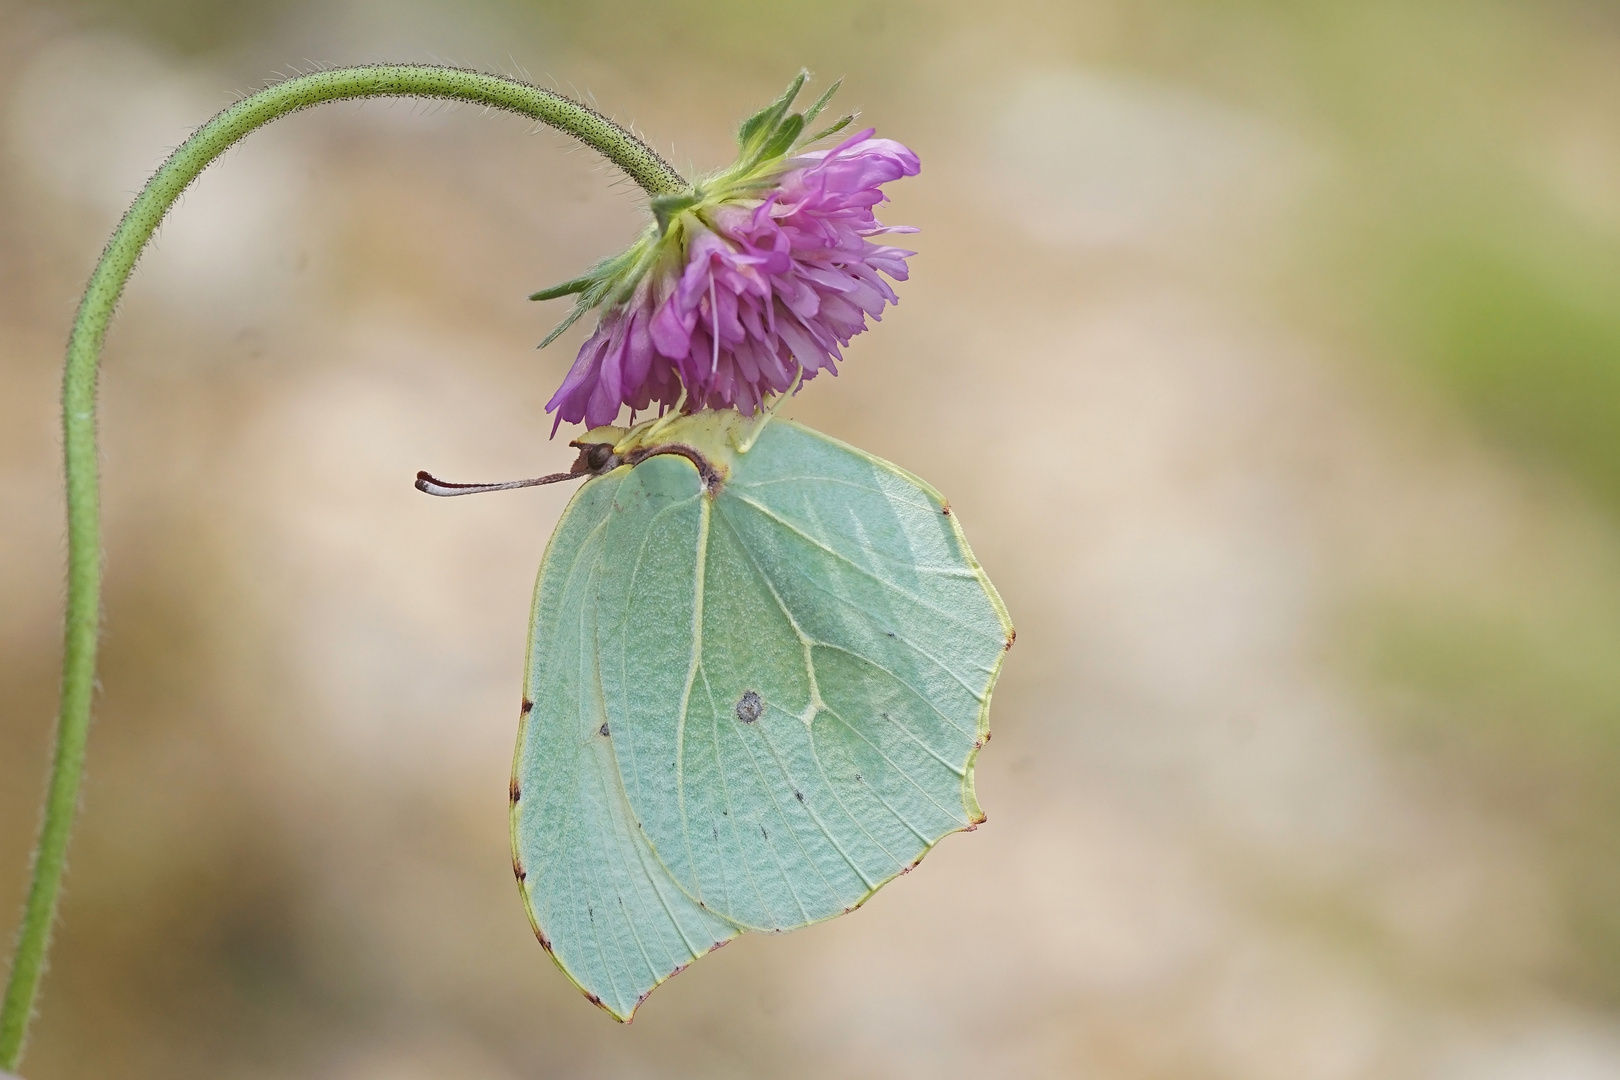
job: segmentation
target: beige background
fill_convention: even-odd
[[[570,988],[532,939],[507,866],[506,791],[532,573],[567,492],[554,489],[443,503],[411,490],[417,468],[455,479],[507,479],[566,466],[542,409],[584,330],[532,352],[561,309],[522,299],[624,245],[641,221],[637,193],[590,156],[513,118],[401,103],[323,107],[254,137],[203,176],[139,269],[109,344],[103,389],[108,581],[103,684],[58,945],[25,1073],[29,1078],[1078,1077],[1126,1080],[1596,1080],[1620,1073],[1620,12],[1577,0],[1033,0],[791,4],[356,0],[248,6],[184,1],[0,3],[0,914],[18,911],[54,712],[62,549],[54,384],[76,294],[116,216],[165,152],[234,95],[310,62],[441,60],[532,76],[632,121],[685,170],[725,164],[732,126],[807,64],[925,163],[882,216],[923,228],[900,306],[789,413],[919,472],[947,493],[1018,624],[979,775],[988,826],[954,838],[855,915],[784,937],[742,939],[656,992],[631,1028],[616,1026]]]

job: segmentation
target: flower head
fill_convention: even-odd
[[[785,393],[800,375],[806,381],[825,369],[835,374],[841,348],[898,299],[887,279],[906,280],[909,252],[868,238],[913,229],[884,227],[872,212],[885,199],[882,184],[920,171],[917,156],[896,141],[875,138],[872,128],[858,132],[830,149],[805,148],[848,127],[853,115],[806,139],[801,133],[825,106],[838,84],[802,115],[788,111],[806,76],[802,74],[781,98],[742,124],[738,162],[680,194],[653,198],[654,221],[631,248],[575,280],[534,295],[535,300],[577,294],[576,307],[546,343],[583,314],[600,306],[600,320],[547,408],[563,420],[595,427],[613,422],[623,405],[635,410],[674,407],[684,391],[687,410],[733,407],[748,415],[761,407],[769,393]]]

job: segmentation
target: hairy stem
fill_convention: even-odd
[[[115,307],[141,252],[176,199],[209,164],[250,132],[287,114],[325,102],[376,97],[407,97],[464,101],[520,114],[574,136],[618,166],[651,196],[678,194],[690,188],[688,182],[637,137],[586,106],[555,93],[500,76],[444,67],[412,65],[376,65],[324,71],[294,78],[251,95],[215,116],[173,153],[143,189],[114,232],[85,290],[68,345],[63,391],[63,417],[69,552],[62,684],[56,744],[26,905],[0,1016],[0,1070],[17,1068],[45,964],[80,786],[93,694],[100,614],[101,560],[96,398],[100,351]]]

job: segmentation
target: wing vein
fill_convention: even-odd
[[[699,530],[694,577],[694,607],[692,621],[692,643],[688,669],[679,709],[675,737],[676,765],[675,784],[683,837],[687,851],[688,864],[691,868],[696,899],[700,906],[704,903],[691,837],[686,805],[684,775],[684,736],[693,685],[700,667],[703,644],[703,618],[707,563],[707,552],[711,513],[708,499],[702,498],[700,502]]]
[[[806,543],[888,590],[898,595],[919,609],[929,612],[948,624],[967,629],[974,629],[972,625],[955,617],[948,612],[927,603],[920,597],[904,589],[900,585],[869,570],[845,555],[837,551],[764,505],[734,492],[735,497],[739,503],[750,507],[800,538]]]
[[[920,794],[950,819],[955,820],[957,816],[942,805],[904,769],[895,763],[886,753],[850,722],[838,711],[829,707],[825,710],[863,741],[885,760],[896,773],[917,789]],[[891,811],[898,818],[921,839],[928,843],[927,838],[890,807]],[[875,795],[888,806],[887,801],[873,789]]]

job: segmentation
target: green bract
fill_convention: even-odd
[[[514,868],[537,934],[566,974],[594,1001],[623,1021],[662,980],[745,930],[787,930],[848,912],[916,863],[942,837],[984,821],[973,787],[973,762],[987,738],[990,693],[1014,633],[1004,608],[939,493],[901,469],[795,423],[748,420],[728,409],[650,422],[635,429],[597,428],[577,441],[592,476],[571,502],[548,546],[536,588],[523,712],[511,788]]]

